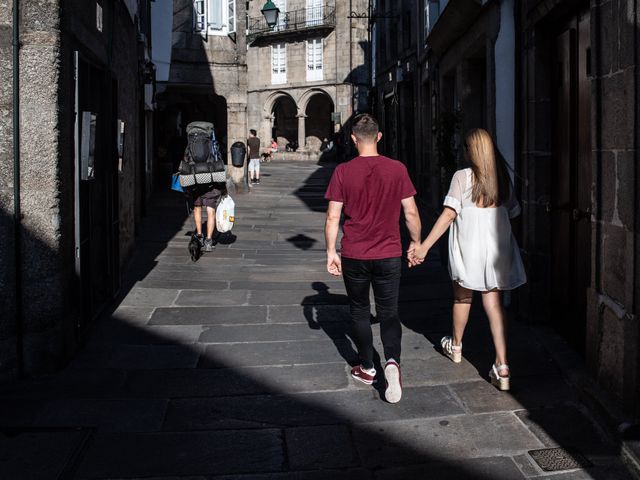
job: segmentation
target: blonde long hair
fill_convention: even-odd
[[[492,138],[486,130],[479,128],[469,130],[465,138],[464,147],[466,157],[470,163],[474,176],[472,190],[472,201],[477,205],[484,208],[489,207],[497,207],[507,202],[510,194],[510,180],[502,159],[497,158]]]

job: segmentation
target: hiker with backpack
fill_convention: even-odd
[[[221,199],[226,192],[226,172],[219,147],[216,141],[213,124],[206,122],[192,122],[187,127],[188,142],[179,171],[180,183],[184,190],[193,209],[195,232],[191,243],[196,242],[208,253],[214,249],[213,235],[215,230],[216,220],[216,209]],[[207,224],[206,239],[202,233],[202,207],[206,208],[207,216]],[[190,245],[192,260],[196,260],[193,250]]]

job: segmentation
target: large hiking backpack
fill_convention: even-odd
[[[185,152],[184,158],[180,165],[180,182],[181,186],[186,187],[203,184],[220,183],[224,183],[226,180],[225,166],[221,156],[215,136],[213,124],[206,122],[193,122],[187,125],[187,129],[188,142]]]

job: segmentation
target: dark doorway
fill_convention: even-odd
[[[291,142],[297,142],[298,138],[298,129],[297,108],[295,103],[291,97],[285,96],[281,96],[275,103],[273,109],[274,122],[273,127],[272,138],[276,139],[279,145],[286,145]]]
[[[102,310],[114,296],[120,286],[119,259],[119,208],[117,162],[117,120],[116,83],[106,71],[92,64],[76,53],[76,113],[75,164],[76,168],[75,183],[75,231],[76,271],[81,308],[78,329],[81,335],[85,328]]]
[[[308,150],[318,152],[324,139],[328,140],[332,138],[332,127],[331,114],[334,109],[333,102],[329,96],[325,94],[320,93],[314,95],[309,101],[306,108],[306,146]]]
[[[569,341],[583,353],[585,348],[586,312],[586,290],[590,282],[591,222],[591,157],[590,112],[591,104],[590,65],[590,19],[587,13],[571,20],[557,37],[555,45],[556,55],[554,78],[554,99],[556,124],[554,130],[554,157],[551,174],[551,202],[550,206],[551,222],[551,302],[554,322]]]
[[[383,154],[394,159],[398,158],[397,138],[398,136],[398,99],[396,93],[392,92],[384,96],[384,109],[383,113],[384,117],[384,127],[382,141]]]

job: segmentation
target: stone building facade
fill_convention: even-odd
[[[522,246],[527,258],[530,282],[520,295],[520,310],[554,325],[585,357],[588,368],[599,383],[623,403],[628,411],[640,417],[640,329],[638,319],[640,299],[640,239],[638,234],[640,178],[638,154],[638,67],[640,60],[637,32],[640,27],[636,2],[632,0],[608,1],[531,1],[523,2],[518,19],[522,27],[520,126],[518,132],[521,156],[519,170],[528,180],[528,187],[521,190],[524,213]]]
[[[158,136],[157,151],[165,178],[176,169],[186,145],[185,127],[192,121],[209,121],[214,124],[217,138],[226,154],[233,142],[246,142],[248,134],[247,119],[246,2],[238,0],[174,0],[170,62],[166,76],[158,78],[156,99],[158,111]],[[243,170],[229,165],[230,176],[238,186],[242,185]]]
[[[143,213],[153,180],[151,157],[145,154],[151,141],[152,111],[150,71],[149,0],[102,2],[81,0],[55,1],[24,0],[19,3],[19,65],[12,64],[13,20],[11,2],[0,2],[0,260],[0,371],[0,377],[14,376],[19,371],[30,373],[56,368],[73,353],[91,322],[120,289],[120,268],[132,250],[136,225]],[[13,145],[13,134],[18,126],[11,118],[18,103],[20,146]],[[14,192],[19,192],[21,216],[18,223],[15,218]],[[11,81],[18,73],[20,92],[14,99]],[[19,164],[18,182],[14,182],[15,164]]]
[[[271,137],[277,140],[281,151],[285,150],[287,144],[298,144],[297,157],[318,158],[321,144],[324,139],[344,146],[348,141],[345,126],[355,113],[368,110],[370,43],[367,18],[355,18],[368,13],[368,2],[364,0],[341,1],[309,0],[278,0],[274,2],[281,11],[278,24],[270,30],[260,12],[264,2],[251,0],[249,4],[249,46],[247,56],[248,80],[248,127],[256,129],[266,148]]]
[[[638,234],[640,177],[638,169],[638,81],[636,73],[640,59],[638,40],[638,14],[635,1],[456,0],[397,2],[377,0],[375,79],[376,109],[386,137],[384,152],[406,162],[421,196],[438,210],[452,171],[464,165],[458,143],[466,130],[476,125],[490,130],[505,161],[511,166],[516,192],[524,211],[515,231],[528,272],[528,283],[511,295],[512,312],[524,321],[549,325],[559,332],[584,358],[590,374],[636,418],[640,415],[640,332],[637,319],[640,296],[640,255]],[[403,33],[411,30],[410,38],[403,38]]]

